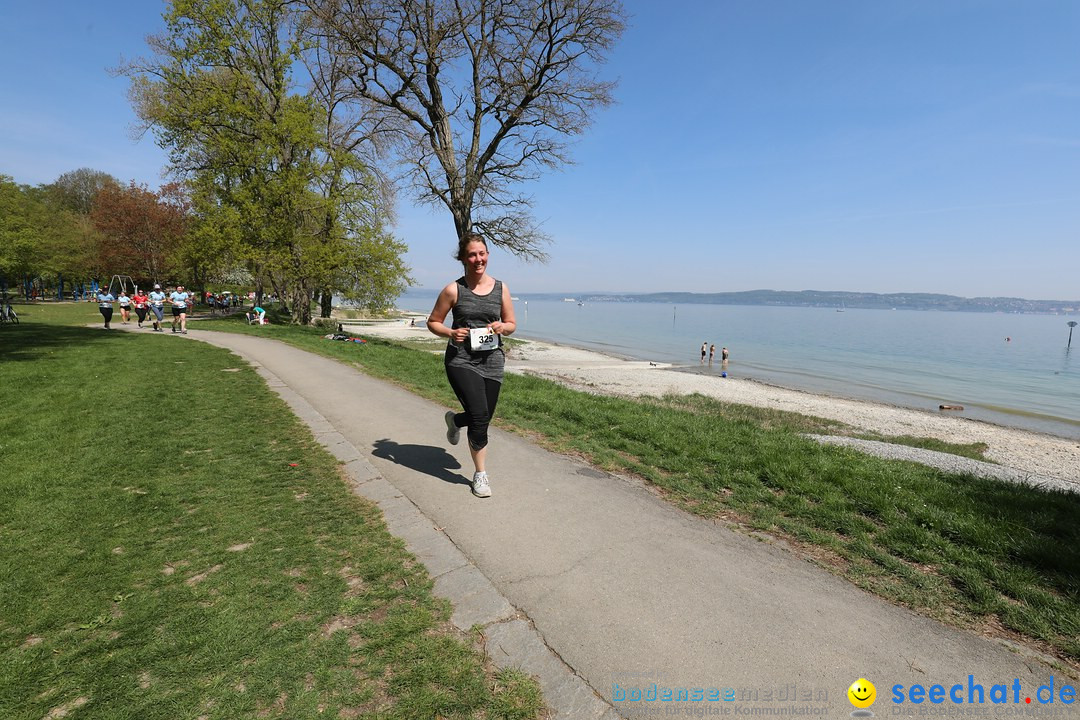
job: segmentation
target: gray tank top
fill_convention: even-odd
[[[468,288],[465,282],[465,277],[457,279],[458,298],[452,310],[453,315],[452,328],[479,328],[501,319],[502,282],[496,280],[493,288],[487,295],[477,295]],[[500,347],[492,351],[473,352],[467,339],[461,345],[450,341],[447,346],[445,357],[445,364],[450,367],[463,367],[476,372],[486,379],[502,382],[505,359],[501,346],[500,335]]]

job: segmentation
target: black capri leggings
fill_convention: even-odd
[[[474,371],[464,368],[447,366],[446,371],[450,384],[465,412],[456,414],[454,421],[458,427],[467,427],[467,435],[470,447],[477,451],[485,448],[488,443],[488,427],[496,407],[501,387],[501,382],[484,378]]]

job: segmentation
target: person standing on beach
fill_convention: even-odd
[[[700,363],[704,364],[708,346],[708,342],[703,342],[700,352],[701,356]]]
[[[112,304],[115,300],[114,296],[110,293],[107,287],[102,287],[97,294],[97,298],[99,305],[99,310],[104,319],[104,329],[111,329],[110,324],[113,313],[113,306]]]
[[[444,358],[448,380],[465,412],[448,411],[445,416],[447,440],[455,446],[459,441],[461,428],[466,427],[469,447],[475,470],[471,484],[473,495],[483,498],[490,497],[491,491],[486,469],[486,455],[489,423],[494,413],[502,384],[505,359],[500,338],[515,331],[516,325],[511,296],[507,286],[487,273],[489,254],[486,240],[471,232],[460,239],[455,259],[463,264],[465,274],[441,291],[427,320],[427,327],[432,333],[449,339]],[[452,310],[453,324],[448,327],[444,322]]]
[[[709,364],[712,365],[714,359],[715,351],[715,345],[710,343],[709,350]]]
[[[722,356],[722,363],[727,363],[729,358],[729,352],[727,346],[723,347],[721,352]]]

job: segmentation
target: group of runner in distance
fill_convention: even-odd
[[[138,327],[142,328],[147,316],[152,313],[153,331],[163,333],[164,306],[169,303],[173,315],[172,332],[187,334],[187,317],[188,311],[194,300],[194,295],[187,292],[182,284],[166,294],[159,284],[155,284],[149,294],[136,290],[134,295],[129,296],[126,291],[121,289],[118,296],[113,296],[108,288],[103,288],[96,293],[99,309],[104,319],[104,329],[111,329],[111,322],[114,310],[113,303],[117,303],[121,312],[122,322],[126,324],[130,321],[130,313],[133,308],[137,316]]]

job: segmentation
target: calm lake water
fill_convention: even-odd
[[[731,375],[788,387],[936,411],[940,404],[964,405],[963,416],[1080,439],[1080,327],[1074,333],[1075,350],[1065,351],[1069,332],[1067,316],[904,311],[813,308],[635,303],[576,303],[534,299],[523,293],[515,304],[519,336],[577,346],[638,359],[675,363],[688,371],[720,374],[720,347],[727,346],[732,356],[726,371]],[[434,290],[411,290],[397,303],[401,308],[427,313],[435,300]],[[716,344],[716,361],[712,367],[699,365],[701,342]]]

